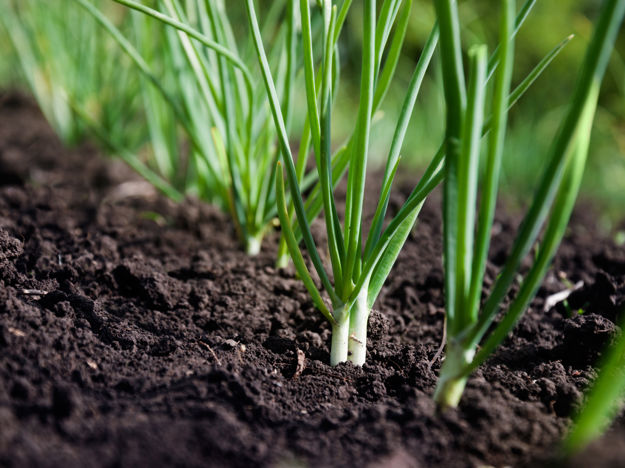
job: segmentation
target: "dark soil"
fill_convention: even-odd
[[[592,366],[617,329],[615,322],[625,303],[625,250],[598,236],[591,213],[578,212],[554,265],[531,308],[497,354],[471,377],[459,408],[438,414],[431,398],[440,363],[435,357],[442,339],[443,313],[439,202],[435,200],[425,207],[418,224],[390,277],[371,318],[368,363],[361,369],[348,364],[333,368],[328,365],[329,330],[291,270],[275,271],[276,238],[268,239],[263,254],[251,259],[241,252],[229,220],[215,209],[191,200],[175,207],[118,162],[101,159],[90,147],[64,150],[31,102],[12,94],[0,98],[0,467],[271,466],[376,466],[381,467],[533,465],[552,456],[588,381],[595,375]],[[500,215],[488,270],[491,281],[504,258],[519,220]],[[618,464],[625,454],[620,423],[609,445],[615,453],[592,457],[592,466]],[[545,308],[545,298],[581,281],[584,285],[563,304]]]

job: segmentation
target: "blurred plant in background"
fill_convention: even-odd
[[[66,144],[76,144],[88,138],[96,140],[109,153],[121,158],[162,192],[178,202],[189,193],[230,213],[242,242],[249,253],[258,253],[263,236],[276,218],[273,183],[273,164],[278,154],[261,83],[254,83],[245,62],[254,50],[243,35],[230,24],[229,14],[243,21],[243,11],[219,1],[206,2],[158,0],[136,4],[138,12],[106,0],[61,0],[53,2],[10,0],[0,6],[0,22],[5,33],[1,40],[12,46],[7,58],[19,72],[13,83],[21,78],[37,101],[45,116]],[[275,2],[264,14],[269,19],[266,34],[277,44],[271,65],[281,69],[289,68],[280,87],[290,110],[293,106],[291,91],[295,80],[295,58],[289,47],[295,40],[294,13],[289,21],[283,21],[284,2]],[[190,34],[178,31],[164,17],[185,23],[195,31]]]
[[[110,39],[97,29],[95,22],[69,0],[46,2],[39,0],[5,0],[0,6],[0,48],[2,88],[23,83],[28,87],[48,120],[66,144],[75,144],[84,140],[90,133],[89,122],[96,122],[112,142],[133,149],[139,147],[142,136],[139,101],[138,75],[129,67],[129,62]],[[121,8],[108,6],[110,13],[123,29],[128,26],[128,15],[121,15]],[[99,1],[103,6],[111,2]]]
[[[65,144],[72,145],[91,140],[103,147],[106,153],[119,157],[156,187],[173,198],[181,199],[181,195],[164,181],[154,158],[154,147],[149,145],[150,137],[140,74],[111,37],[97,25],[95,20],[71,0],[57,0],[51,3],[38,0],[8,0],[0,4],[0,59],[4,65],[0,70],[0,88],[15,88],[29,91],[35,98],[45,116]],[[133,27],[130,15],[122,8],[108,1],[97,0],[96,4],[101,6],[121,30],[131,31]]]

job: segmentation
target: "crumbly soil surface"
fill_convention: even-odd
[[[438,352],[443,331],[440,200],[435,197],[426,206],[371,315],[367,365],[359,369],[350,364],[329,367],[329,329],[291,269],[275,270],[276,236],[267,239],[261,255],[251,258],[242,253],[229,220],[217,210],[192,200],[174,206],[118,162],[102,158],[91,148],[64,149],[32,103],[14,93],[0,96],[0,467],[137,467],[146,466],[285,467],[289,466],[460,467],[534,465],[551,457],[593,373],[593,364],[617,330],[618,315],[625,305],[625,249],[597,235],[592,214],[580,209],[537,298],[512,335],[489,362],[471,376],[459,408],[438,413],[431,398],[440,364]],[[499,214],[486,279],[491,283],[505,257],[520,219]],[[617,466],[624,456],[622,421],[610,438],[591,449],[591,466]],[[549,296],[577,285],[567,304],[549,305]],[[393,197],[390,210],[398,209],[402,194]]]

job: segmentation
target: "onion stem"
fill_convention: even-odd
[[[497,59],[489,62],[498,69],[487,72],[484,46],[475,46],[469,51],[470,75],[465,96],[457,0],[436,0],[435,5],[441,28],[441,48],[443,55],[443,76],[448,116],[446,143],[444,206],[444,257],[446,312],[446,353],[434,397],[440,407],[453,407],[459,403],[468,375],[485,361],[513,328],[536,294],[563,237],[579,190],[587,158],[593,121],[601,84],[625,10],[625,0],[605,0],[583,63],[571,102],[547,158],[547,163],[508,257],[485,301],[481,304],[485,270],[495,209],[509,106],[517,98],[515,92],[509,93],[514,50],[514,32],[519,26],[514,20],[515,0],[504,0]],[[519,275],[519,267],[537,241],[542,230],[543,235],[529,272],[522,274],[521,285],[502,314],[498,324],[494,322],[514,281]],[[480,207],[477,211],[478,161],[484,127],[489,129],[486,163]],[[495,76],[491,117],[485,120],[484,88],[491,74]],[[541,71],[566,42],[562,42],[537,68]],[[530,84],[537,75],[532,72],[526,81]],[[524,7],[520,13],[526,16],[529,10]]]

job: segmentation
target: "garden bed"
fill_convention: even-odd
[[[269,238],[261,255],[251,258],[241,251],[229,220],[215,209],[191,200],[175,206],[117,161],[106,161],[89,147],[64,150],[33,104],[16,94],[0,96],[0,465],[5,466],[327,466],[481,466],[533,465],[551,456],[592,373],[601,348],[612,338],[619,312],[625,305],[625,249],[599,237],[591,215],[577,212],[553,267],[528,313],[492,359],[471,377],[459,408],[439,415],[431,398],[438,369],[444,317],[442,290],[440,200],[434,197],[424,208],[414,236],[410,237],[381,295],[371,319],[367,363],[362,369],[349,364],[329,367],[329,329],[292,270],[275,270],[276,237]],[[491,280],[504,259],[519,219],[499,214],[486,279]],[[544,307],[547,297],[583,281],[564,306]],[[606,465],[625,454],[623,447],[617,454],[606,454]],[[393,197],[390,209],[396,209],[402,199]]]

